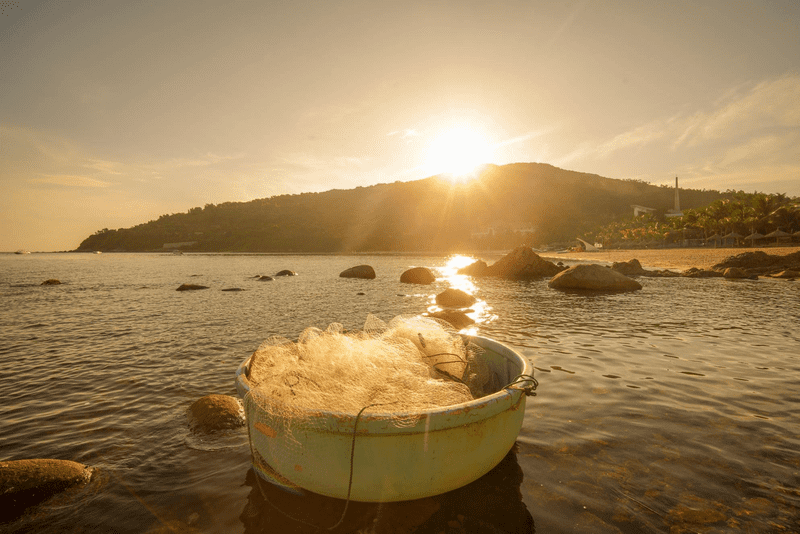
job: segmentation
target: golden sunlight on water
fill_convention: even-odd
[[[457,289],[474,296],[477,300],[469,309],[463,310],[469,318],[475,321],[475,325],[461,330],[462,334],[477,335],[479,326],[487,324],[497,319],[496,315],[491,313],[492,307],[476,293],[478,289],[470,276],[458,274],[458,270],[475,262],[475,258],[462,255],[454,255],[449,258],[444,266],[440,268],[441,278],[445,279],[450,288]],[[430,304],[428,308],[429,313],[443,310],[435,301],[435,295],[431,295]]]

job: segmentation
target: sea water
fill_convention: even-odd
[[[739,281],[719,279],[641,278],[641,291],[613,294],[566,293],[548,288],[546,280],[519,282],[458,276],[454,270],[469,258],[426,256],[370,256],[106,254],[0,254],[0,460],[55,458],[78,461],[96,468],[88,486],[59,495],[0,525],[2,532],[309,532],[334,525],[341,518],[344,502],[309,495],[304,499],[277,492],[253,476],[246,429],[210,435],[191,433],[185,411],[194,400],[211,393],[235,395],[234,371],[268,336],[295,338],[304,328],[338,322],[348,329],[360,329],[369,313],[383,319],[435,310],[434,296],[450,286],[468,290],[479,299],[470,315],[478,321],[469,332],[499,340],[531,360],[539,383],[536,397],[529,397],[524,424],[514,450],[494,472],[454,495],[437,500],[376,507],[353,503],[336,532],[444,531],[537,532],[800,532],[800,282],[767,279]],[[432,286],[400,284],[399,275],[410,266],[428,266],[440,277]],[[376,280],[342,279],[338,273],[361,263],[375,267]],[[257,281],[284,269],[296,271],[299,276]],[[175,291],[183,282],[209,286],[203,291]],[[53,277],[62,285],[39,285]]]

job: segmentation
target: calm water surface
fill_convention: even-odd
[[[235,394],[234,369],[270,335],[294,338],[305,328],[337,322],[358,330],[370,312],[383,319],[433,308],[433,296],[451,285],[472,291],[480,300],[473,314],[478,321],[474,332],[507,343],[533,362],[539,382],[538,396],[530,398],[516,449],[486,478],[438,500],[379,507],[353,504],[338,532],[460,532],[798,532],[800,524],[800,283],[774,280],[741,281],[686,279],[641,279],[644,289],[633,293],[588,296],[549,290],[546,281],[471,280],[453,274],[453,257],[349,256],[0,254],[0,459],[58,458],[78,461],[98,468],[90,485],[46,501],[15,520],[0,524],[0,532],[314,532],[308,525],[293,522],[275,509],[323,527],[337,523],[344,503],[330,499],[297,499],[254,482],[245,430],[204,437],[188,430],[186,410],[195,399],[210,393]],[[433,287],[399,284],[400,273],[417,264],[433,268],[441,277]],[[363,262],[375,267],[376,280],[340,279],[340,271]],[[295,270],[300,276],[259,283],[254,277],[283,269]],[[181,282],[207,285],[204,291],[176,292]],[[56,287],[38,285],[51,277],[64,282]]]

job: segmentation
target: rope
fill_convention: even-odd
[[[531,374],[520,374],[502,389],[519,389],[523,391],[526,396],[536,396],[536,390],[538,386],[538,380]],[[525,386],[518,387],[523,384]]]

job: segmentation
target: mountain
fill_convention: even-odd
[[[178,249],[195,251],[270,252],[462,251],[489,248],[505,248],[524,242],[532,245],[571,239],[602,224],[632,215],[632,204],[648,206],[662,213],[674,205],[674,188],[655,186],[636,180],[619,180],[566,170],[540,163],[519,163],[501,166],[485,165],[475,180],[453,184],[441,175],[413,181],[295,195],[283,195],[246,202],[230,202],[193,208],[186,213],[163,215],[156,220],[125,229],[98,231],[80,244],[77,251],[149,251]],[[684,209],[706,205],[723,196],[721,192],[680,189],[681,205]]]

